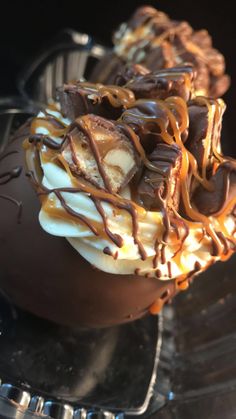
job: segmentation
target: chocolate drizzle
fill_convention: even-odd
[[[124,72],[124,68],[129,64],[135,65],[137,63],[146,67],[151,71],[167,69],[177,66],[181,68],[181,66],[188,64],[192,65],[195,74],[194,83],[195,90],[199,91],[199,95],[205,95],[211,97],[219,97],[225,93],[229,86],[230,82],[229,76],[225,74],[225,61],[223,55],[212,46],[212,39],[206,30],[195,31],[187,22],[172,20],[165,14],[153,8],[144,6],[137,10],[127,23],[123,23],[120,28],[115,33],[113,39],[115,45],[112,57],[110,52],[109,61],[105,57],[95,70],[93,78],[98,81],[102,80],[106,82],[116,80],[118,74]]]
[[[108,146],[103,144],[104,138],[114,141],[114,133],[124,136],[130,143],[142,164],[136,177],[138,179],[145,177],[146,184],[151,186],[153,195],[158,205],[154,210],[159,212],[162,217],[162,233],[157,235],[153,244],[154,252],[152,259],[153,274],[160,279],[163,275],[161,265],[166,265],[168,278],[172,278],[172,261],[167,258],[166,249],[170,244],[175,250],[171,257],[182,271],[181,256],[186,238],[193,229],[199,229],[199,233],[205,231],[205,235],[211,238],[213,257],[226,257],[232,250],[227,232],[218,233],[211,219],[199,211],[192,200],[192,184],[196,190],[199,185],[210,193],[212,189],[208,173],[205,169],[205,163],[214,165],[214,174],[220,165],[224,165],[218,146],[219,139],[212,145],[212,130],[219,137],[220,122],[224,106],[221,102],[199,98],[195,102],[194,106],[205,107],[209,115],[208,124],[204,132],[204,139],[209,155],[203,150],[203,166],[199,166],[194,147],[189,150],[190,138],[183,140],[183,134],[188,132],[189,124],[189,109],[182,97],[168,97],[164,100],[150,99],[127,102],[127,108],[117,121],[111,121],[96,115],[83,115],[75,119],[69,127],[61,127],[51,116],[34,120],[28,143],[32,150],[42,151],[43,158],[63,167],[72,180],[73,187],[48,189],[44,188],[36,178],[34,179],[39,195],[47,195],[54,193],[61,203],[62,209],[69,217],[75,218],[90,229],[95,236],[105,238],[120,249],[126,244],[121,236],[111,231],[108,218],[103,203],[108,203],[115,209],[127,212],[131,219],[131,230],[134,243],[137,247],[141,260],[147,260],[148,254],[139,230],[140,220],[145,219],[147,207],[139,205],[134,200],[126,199],[112,190],[110,179],[105,171],[100,149]],[[96,163],[98,173],[104,185],[97,185],[74,171],[73,166],[79,167],[78,143],[84,139],[89,147]],[[63,196],[63,192],[72,193],[82,192],[90,198],[101,217],[102,223],[93,221],[70,208]],[[53,201],[49,199],[42,200],[44,210],[57,216],[57,209],[53,209]],[[35,134],[36,129],[43,120],[43,125],[49,131],[49,135]],[[155,148],[150,152],[146,142],[146,136],[151,136]],[[115,259],[119,256],[117,250],[113,255],[108,245],[102,250]],[[229,174],[224,185],[224,196],[229,196]],[[50,137],[58,135],[62,138],[60,144]],[[137,180],[133,178],[131,186],[135,191]],[[70,159],[62,153],[69,151]],[[198,267],[195,266],[191,271],[191,276]],[[173,199],[176,190],[179,196]],[[145,170],[151,173],[148,178]],[[104,89],[100,85],[100,92]]]
[[[113,254],[110,248],[108,246],[103,249],[103,253],[110,256],[113,256]]]
[[[158,238],[155,241],[154,249],[155,251],[155,255],[153,259],[153,268],[156,269],[158,265],[159,255],[159,246],[160,244]]]
[[[171,261],[169,261],[167,262],[168,276],[170,278],[172,278]]]
[[[0,173],[0,187],[1,185],[5,185],[8,183],[12,180],[17,178],[21,175],[22,171],[22,167],[21,166],[17,166],[13,168],[4,172]],[[17,214],[17,223],[21,223],[22,211],[23,207],[22,206],[22,202],[20,202],[13,198],[5,194],[0,194],[0,198],[8,201],[12,203],[17,206],[18,209]],[[13,154],[15,154],[18,152],[14,150],[0,156],[0,162],[4,159]]]
[[[30,135],[28,139],[29,143],[36,145],[37,144],[43,144],[47,147],[53,150],[61,150],[62,148],[62,143],[58,143],[52,139],[52,138],[47,135],[39,134],[32,134],[34,135]]]
[[[100,154],[98,148],[91,132],[88,128],[86,123],[86,119],[79,118],[75,121],[74,125],[79,127],[89,141],[90,146],[94,156],[97,164],[98,170],[104,183],[105,187],[108,191],[108,192],[112,193],[112,189],[107,175],[103,167],[103,166]]]
[[[6,172],[0,173],[0,185],[2,185],[6,184],[13,179],[19,177],[22,171],[22,167],[18,166],[17,166],[12,169]]]
[[[114,244],[120,248],[123,246],[124,242],[121,236],[117,234],[113,234],[110,230],[108,226],[108,222],[106,214],[104,210],[100,201],[100,200],[97,199],[93,197],[91,197],[91,198],[95,205],[98,211],[102,218],[104,225],[105,231],[107,235],[111,240]]]
[[[90,223],[87,218],[81,214],[80,214],[67,205],[65,200],[61,194],[61,191],[57,190],[58,189],[54,189],[49,192],[54,192],[57,197],[60,201],[62,206],[66,211],[67,212],[74,217],[78,218],[81,222],[88,226],[91,231],[92,231],[97,237],[99,234],[97,230],[93,225],[91,221]],[[66,192],[66,188],[65,187],[63,191]],[[69,193],[69,190],[68,191]]]

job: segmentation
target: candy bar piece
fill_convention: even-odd
[[[212,191],[207,190],[201,185],[196,189],[193,195],[192,199],[195,205],[200,212],[206,215],[211,215],[216,213],[225,208],[236,195],[236,164],[234,160],[229,160],[220,164],[215,174],[211,177],[210,182],[212,186]]]
[[[159,102],[155,100],[140,99],[135,102],[133,106],[126,110],[121,116],[121,120],[132,128],[139,137],[142,145],[146,152],[150,154],[154,150],[156,143],[163,142],[163,134],[169,135],[169,139],[172,140],[172,130],[168,112],[168,105],[163,101]],[[172,113],[178,124],[181,124],[181,115],[176,108],[172,108]],[[182,134],[182,141],[185,141],[187,134],[187,129]]]
[[[146,67],[142,65],[138,64],[132,64],[132,63],[124,66],[120,71],[115,78],[114,83],[116,85],[123,86],[127,84],[130,81],[137,78],[138,76],[142,76],[146,75],[150,73],[150,70]]]
[[[221,132],[222,116],[225,109],[225,106],[221,100],[210,100],[206,103],[201,101],[201,99],[196,98],[190,102],[188,107],[189,117],[189,131],[188,138],[185,144],[186,148],[192,153],[196,160],[200,170],[205,166],[207,169],[212,162],[213,150],[215,149],[219,152],[221,151],[220,144],[220,136]]]
[[[163,140],[160,134],[161,129],[160,126],[165,130],[167,130],[169,125],[169,120],[167,115],[163,108],[160,107],[158,103],[154,100],[149,100],[141,99],[136,101],[133,107],[131,107],[124,112],[121,117],[123,122],[131,127],[139,137],[142,145],[147,153],[151,153],[155,147],[156,143]]]
[[[164,70],[155,71],[155,72],[143,75],[138,76],[134,78],[124,86],[133,91],[135,95],[136,99],[143,98],[153,98],[164,99],[170,96],[181,96],[186,102],[190,99],[192,91],[192,83],[194,75],[193,68],[190,66],[185,66],[181,67],[177,67]]]
[[[157,144],[155,149],[148,158],[158,170],[163,172],[163,175],[153,170],[145,169],[140,183],[138,186],[138,195],[145,208],[149,210],[160,210],[165,204],[170,207],[174,207],[177,211],[179,205],[180,189],[179,185],[180,181],[179,174],[181,166],[181,160],[182,160],[180,148],[175,144],[171,145],[163,144]]]
[[[104,86],[101,84],[97,84],[82,82],[77,82],[72,84],[66,84],[58,89],[58,96],[61,106],[62,113],[67,117],[72,120],[76,119],[79,116],[90,113],[113,119],[117,119],[125,108],[134,102],[135,99],[133,93],[127,89],[117,86]]]
[[[81,176],[96,186],[107,190],[114,194],[127,185],[140,166],[139,157],[133,147],[129,138],[125,135],[124,131],[113,122],[107,120],[101,117],[93,115],[87,115],[79,118],[72,124],[68,134],[68,140],[63,152],[63,156],[70,166],[72,172],[76,175]]]
[[[218,51],[212,47],[212,42],[211,38],[206,30],[195,31],[187,22],[171,20],[168,16],[150,7],[140,7],[126,24],[122,24],[115,34],[114,38],[115,50],[116,55],[122,60],[127,63],[131,62],[144,65],[152,71],[165,68],[173,67],[177,65],[192,64],[196,72],[196,77],[194,81],[195,90],[197,94],[202,95],[218,97],[226,91],[230,83],[230,78],[225,74],[225,61],[223,55]]]

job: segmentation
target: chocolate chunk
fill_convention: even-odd
[[[157,144],[154,150],[149,157],[149,159],[155,167],[164,172],[165,176],[163,176],[156,172],[145,168],[141,181],[138,186],[138,195],[145,208],[149,210],[160,210],[165,205],[178,209],[180,193],[179,185],[180,181],[179,175],[182,157],[180,148],[175,144],[171,145],[163,144]]]
[[[73,120],[82,115],[90,113],[94,113],[101,116],[116,119],[120,116],[122,111],[128,106],[133,103],[135,99],[133,93],[127,89],[116,86],[104,86],[101,84],[97,84],[82,82],[78,82],[73,84],[66,84],[58,89],[58,95],[61,106],[62,113],[67,117]]]
[[[208,126],[208,110],[206,106],[201,106],[193,103],[188,107],[189,115],[189,133],[188,138],[185,144],[186,148],[193,154],[197,161],[199,169],[202,168],[202,165],[205,148],[204,147],[203,141],[206,137]]]
[[[92,115],[88,115],[78,118],[72,126],[68,134],[68,141],[62,153],[74,174],[83,177],[88,181],[100,188],[107,189],[110,193],[115,193],[127,185],[138,169],[140,165],[139,157],[135,151],[129,139],[121,129],[115,123],[98,116]]]
[[[194,193],[192,199],[198,210],[202,213],[206,215],[211,215],[216,213],[221,210],[223,210],[232,199],[236,197],[236,164],[234,160],[229,160],[221,164],[220,164],[215,174],[211,177],[210,181],[213,190],[211,191],[206,190],[201,184]]]
[[[167,68],[187,64],[192,64],[196,73],[196,77],[194,80],[194,87],[198,94],[214,97],[218,97],[226,91],[229,85],[229,77],[223,78],[225,70],[225,63],[223,55],[218,51],[212,47],[212,43],[211,38],[206,30],[195,31],[187,22],[171,20],[167,15],[151,7],[145,6],[137,10],[128,22],[121,25],[114,35],[115,52],[109,54],[108,59],[106,56],[94,71],[96,78],[92,78],[104,82],[114,82],[118,74],[123,70],[125,63],[135,63],[143,65],[153,72],[159,69]],[[220,84],[218,80],[222,80]]]
[[[167,130],[169,125],[169,121],[168,117],[166,113],[155,100],[148,100],[143,99],[136,101],[133,107],[131,107],[124,112],[121,117],[122,121],[131,127],[136,133],[140,138],[143,148],[144,146],[145,151],[150,153],[154,149],[157,142],[162,140],[160,133],[161,133],[161,129]]]
[[[114,81],[115,86],[116,85],[123,86],[131,80],[132,80],[139,76],[143,76],[150,73],[149,69],[141,65],[137,64],[131,64],[133,63],[129,64],[128,64],[122,68],[120,72],[117,75]]]
[[[186,101],[190,100],[191,95],[193,75],[194,75],[192,66],[185,66],[183,67],[177,67],[164,70],[160,70],[149,74],[138,76],[126,84],[126,87],[131,90],[132,90],[135,95],[136,99],[143,98],[153,98],[164,99],[170,96],[180,96]]]
[[[151,47],[148,43],[144,50],[141,46],[136,48],[136,52],[132,59],[139,60],[139,62],[148,67],[151,71],[155,71],[159,69],[173,67],[177,64],[174,58],[171,44],[167,41],[163,41],[161,45],[153,46]],[[140,61],[140,56],[142,58]]]
[[[154,149],[158,142],[163,142],[163,132],[168,134],[172,135],[173,134],[167,110],[167,107],[165,110],[165,102],[163,101],[159,102],[153,99],[153,100],[140,99],[135,102],[134,106],[131,107],[124,112],[121,117],[122,121],[131,127],[139,137],[143,147],[147,153],[151,153]],[[176,119],[179,124],[181,124],[181,116],[173,107],[172,113]],[[182,139],[184,142],[187,135],[187,131],[186,130],[182,135]]]
[[[188,107],[189,117],[189,132],[187,141],[185,143],[186,148],[192,153],[196,160],[200,170],[204,165],[207,169],[211,162],[214,148],[220,152],[220,138],[222,118],[224,110],[224,105],[209,99],[210,113],[208,108],[206,104],[202,103],[196,98],[196,99],[190,102]],[[211,122],[211,118],[210,112],[212,111],[212,120],[213,126],[208,134],[208,127]],[[217,112],[216,108],[218,108],[219,114]]]

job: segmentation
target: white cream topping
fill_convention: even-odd
[[[141,260],[139,249],[134,241],[132,219],[131,215],[125,210],[121,210],[106,202],[101,202],[102,206],[107,218],[108,227],[112,233],[120,235],[123,239],[124,245],[120,248],[110,240],[104,232],[104,222],[89,194],[82,192],[60,192],[63,198],[68,206],[79,214],[85,216],[90,223],[100,227],[98,237],[93,233],[89,227],[78,220],[62,216],[58,217],[47,212],[42,205],[39,217],[39,221],[43,229],[50,234],[65,237],[72,246],[90,263],[103,271],[118,274],[131,274],[135,272],[141,275],[147,274],[154,277],[158,268],[160,279],[165,280],[170,279],[167,261],[171,263],[171,278],[176,278],[193,270],[196,262],[200,263],[203,270],[212,258],[211,254],[212,242],[206,234],[201,241],[202,228],[190,227],[188,236],[183,244],[179,258],[173,257],[180,244],[176,246],[170,238],[165,248],[165,261],[159,257],[157,266],[153,266],[153,261],[156,253],[155,244],[156,237],[161,242],[165,230],[162,212],[149,211],[137,212],[138,230],[138,237],[144,247],[147,256],[146,260]],[[65,170],[54,163],[44,161],[43,155],[47,150],[47,146],[42,146],[40,153],[43,174],[42,185],[49,189],[74,187],[70,176]],[[51,192],[47,197],[47,203],[54,207],[63,210],[61,203],[55,193]],[[227,216],[224,223],[226,231],[231,234],[235,226],[233,217]],[[66,125],[71,124],[69,120],[64,119],[59,112],[48,110],[46,111],[62,120]],[[37,133],[48,134],[46,128],[38,126]],[[128,187],[122,193],[123,197],[129,199],[130,195]],[[215,219],[210,217],[217,231],[221,230]],[[109,248],[112,255],[108,255],[103,252],[105,248]],[[60,143],[61,139],[50,136]],[[214,257],[215,261],[221,257]],[[180,232],[183,238],[184,231]],[[161,243],[159,249],[164,247]],[[42,117],[41,112],[37,117]]]

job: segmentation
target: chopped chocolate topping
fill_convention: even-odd
[[[194,194],[192,199],[194,203],[200,212],[206,215],[211,215],[224,210],[236,195],[236,164],[234,160],[229,160],[221,164],[220,164],[215,174],[211,177],[210,182],[212,186],[212,190],[210,191],[207,190],[201,185],[197,188]]]
[[[186,148],[192,153],[196,160],[199,168],[202,169],[204,165],[207,170],[212,160],[214,153],[220,153],[220,140],[222,117],[225,108],[219,103],[213,100],[208,101],[197,98],[190,102],[188,106],[189,118],[189,131],[188,138],[185,144]]]
[[[61,104],[62,113],[67,117],[72,120],[76,119],[79,116],[90,113],[93,113],[97,115],[113,119],[117,119],[125,108],[134,102],[135,99],[133,93],[127,89],[116,86],[104,86],[100,84],[96,84],[83,82],[79,82],[72,84],[66,84],[60,88],[58,88],[58,97]]]
[[[115,78],[114,83],[116,85],[123,86],[131,80],[132,80],[139,76],[143,76],[149,74],[150,70],[146,68],[146,67],[139,64],[132,64],[132,63],[124,66],[120,71]]]
[[[155,149],[149,157],[149,160],[165,174],[163,176],[150,170],[145,169],[138,187],[138,192],[141,201],[146,209],[151,210],[161,210],[165,204],[166,205],[172,208],[173,206],[177,211],[178,209],[180,191],[179,184],[179,175],[181,164],[181,150],[177,145],[157,144]]]
[[[190,65],[185,67],[177,67],[165,70],[161,70],[150,73],[145,75],[141,75],[134,78],[129,81],[126,85],[128,89],[132,90],[135,95],[136,99],[145,98],[150,98],[164,99],[170,96],[178,96],[182,97],[187,102],[191,97],[192,84],[193,76],[193,69]]]
[[[177,107],[172,107],[171,112],[169,112],[168,103],[166,102],[153,99],[139,99],[128,109],[121,115],[121,120],[132,128],[139,137],[143,147],[147,153],[151,153],[154,149],[157,142],[163,142],[163,135],[173,135],[173,131],[170,122],[169,113],[171,113],[178,124],[181,124],[183,115],[178,111]],[[185,130],[181,136],[183,141],[186,139],[187,131]]]
[[[127,185],[138,169],[140,164],[140,160],[130,140],[120,128],[115,123],[98,116],[92,115],[86,115],[75,120],[68,133],[68,139],[67,144],[64,148],[62,154],[64,158],[68,163],[73,173],[84,178],[100,188],[105,188],[110,192],[115,193]]]
[[[153,72],[161,69],[184,65],[187,63],[193,66],[196,73],[194,80],[194,89],[198,94],[213,97],[220,97],[228,89],[230,82],[229,76],[225,75],[225,63],[223,55],[218,51],[212,47],[211,37],[206,30],[195,31],[187,22],[171,20],[167,15],[151,7],[144,6],[138,9],[127,23],[121,25],[114,35],[115,53],[111,53],[108,60],[106,56],[98,65],[99,69],[95,69],[94,73],[97,76],[92,80],[100,80],[103,82],[114,82],[118,73],[128,63],[143,65]]]
[[[166,113],[164,109],[160,107],[159,103],[154,100],[138,100],[135,104],[123,113],[121,117],[122,121],[131,127],[137,133],[140,138],[142,144],[146,152],[151,152],[155,147],[157,141],[161,141],[161,137],[160,135],[162,128],[167,129],[169,124],[169,120]]]

